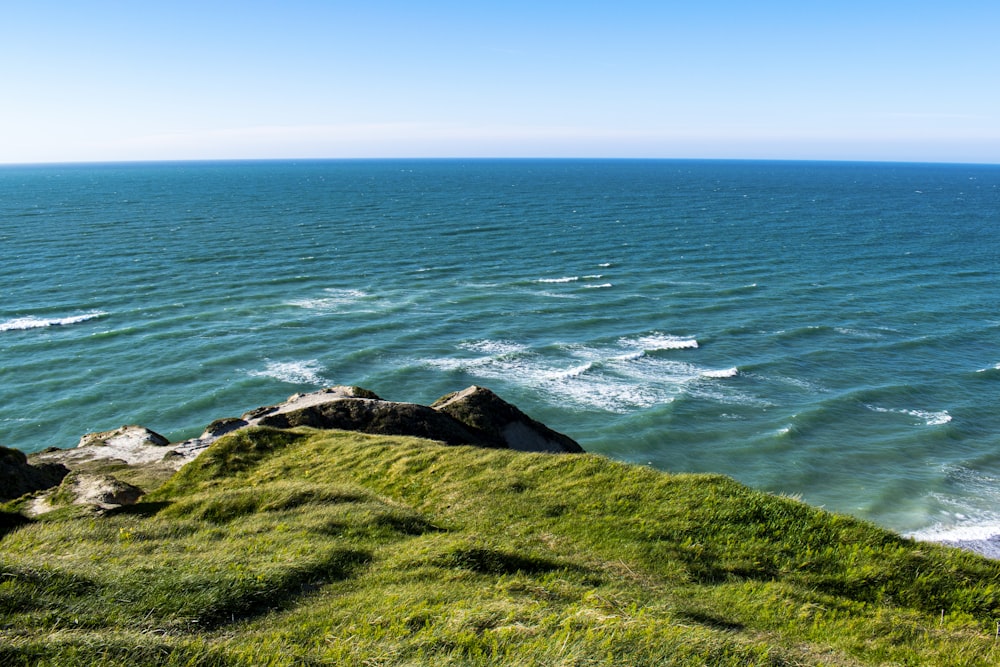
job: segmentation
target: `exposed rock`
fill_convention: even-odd
[[[222,436],[249,425],[245,419],[237,418],[223,418],[214,421],[206,427],[204,431],[199,437],[190,439],[173,445],[170,450],[166,452],[162,458],[163,463],[175,469],[182,467],[185,463],[193,459],[205,449]]]
[[[44,463],[37,465],[29,464],[25,454],[18,450],[0,446],[0,502],[15,499],[29,493],[58,486],[65,476],[69,473],[69,469],[58,463]]]
[[[81,448],[91,446],[102,446],[127,449],[133,449],[144,446],[165,446],[170,443],[166,438],[144,427],[135,425],[126,425],[110,431],[85,434],[80,440],[77,447]]]
[[[165,437],[145,427],[136,425],[126,425],[110,431],[86,434],[82,437],[70,458],[74,460],[117,459],[129,464],[150,462],[160,460],[167,451],[163,448],[170,444]]]
[[[68,449],[49,448],[31,455],[31,460],[37,465],[52,463],[60,464],[72,470],[89,469],[109,464],[122,464],[147,468],[158,465],[170,451],[168,439],[145,427],[134,425],[127,425],[110,431],[86,434],[80,440],[76,448]],[[164,466],[165,473],[169,474],[175,467]]]
[[[372,391],[353,386],[338,386],[313,392],[293,395],[278,405],[258,407],[237,418],[224,418],[212,422],[199,437],[171,444],[162,436],[142,426],[131,425],[110,431],[84,435],[75,449],[66,450],[51,448],[31,456],[35,464],[58,464],[62,474],[48,486],[56,486],[69,470],[94,470],[95,464],[122,463],[166,476],[196,457],[220,437],[248,426],[287,428],[299,426],[356,431],[370,434],[415,436],[444,442],[450,445],[467,445],[541,452],[583,452],[582,448],[574,441],[534,420],[487,389],[474,387],[445,396],[431,406],[383,400]]]
[[[522,451],[580,453],[584,451],[580,445],[569,437],[555,431],[529,417],[513,405],[504,401],[492,391],[483,387],[473,386],[446,396],[433,403],[431,407],[438,411],[445,413],[501,442],[502,447]]]
[[[237,418],[222,418],[214,421],[207,426],[201,438],[217,438],[230,432],[249,425],[245,420]]]
[[[69,474],[62,482],[59,488],[50,498],[50,503],[54,505],[77,504],[94,506],[100,509],[110,509],[126,505],[135,504],[144,493],[141,489],[107,474],[98,474],[76,471]]]
[[[336,398],[328,401],[290,410],[282,410],[264,417],[259,421],[259,425],[280,428],[307,426],[323,429],[337,429],[384,435],[408,435],[442,441],[450,445],[471,444],[489,447],[500,446],[499,442],[484,437],[448,415],[418,404],[393,402],[363,398]]]
[[[284,428],[307,426],[323,429],[338,429],[385,435],[409,435],[441,441],[451,445],[467,445],[541,452],[583,452],[578,443],[532,419],[488,389],[475,386],[444,397],[430,406],[382,400],[372,392],[355,387],[336,387],[306,394],[296,394],[280,405],[257,409],[243,416],[248,424]]]

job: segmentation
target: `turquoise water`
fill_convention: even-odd
[[[982,537],[1000,532],[1000,297],[996,273],[1000,251],[1000,166],[684,161],[462,161],[442,160],[152,164],[4,167],[0,176],[0,443],[29,451],[74,445],[83,433],[138,422],[176,440],[196,435],[212,420],[327,385],[360,384],[389,399],[425,402],[474,383],[488,386],[533,416],[574,437],[590,451],[667,470],[721,472],[753,485],[920,535]]]

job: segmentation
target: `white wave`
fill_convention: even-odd
[[[446,357],[421,360],[422,364],[447,371],[462,371],[486,379],[510,379],[512,375],[517,376],[523,366],[529,363],[524,358],[529,355],[529,349],[525,346],[511,341],[486,339],[461,343],[458,348],[479,355],[474,357]]]
[[[602,268],[609,268],[613,266],[613,263],[609,262],[603,262],[605,263],[600,263],[598,266]]]
[[[978,373],[982,373],[994,371],[1000,371],[1000,362],[995,365],[990,367],[988,367],[977,370]]]
[[[521,344],[505,340],[500,340],[487,339],[461,343],[460,347],[467,350],[487,355],[494,356],[516,354],[525,352],[529,349]]]
[[[658,333],[648,335],[635,338],[622,338],[618,340],[619,344],[626,347],[639,348],[645,351],[649,352],[661,350],[690,349],[698,348],[698,343],[696,339]]]
[[[582,382],[566,382],[557,386],[545,387],[546,391],[563,398],[566,402],[592,409],[621,414],[626,414],[635,410],[649,408],[670,403],[676,398],[677,391],[668,391],[661,387],[637,384],[610,378],[604,378],[600,381]]]
[[[960,542],[985,541],[1000,536],[1000,517],[988,523],[951,524],[939,523],[927,528],[909,533],[908,536],[918,540],[938,542]],[[964,517],[957,517],[961,521]]]
[[[585,285],[585,288],[592,289],[599,289],[612,288],[614,284],[610,283],[603,283],[601,284],[591,284]]]
[[[708,378],[716,378],[718,379],[734,377],[738,374],[738,368],[734,367],[726,369],[702,371],[701,377]]]
[[[587,275],[583,276],[584,281],[585,280],[599,280],[605,277],[601,274],[591,274],[593,275]]]
[[[581,279],[577,276],[568,276],[570,277],[552,278],[544,278],[536,280],[536,282],[541,283],[567,283],[579,281]]]
[[[994,512],[974,512],[973,516],[948,512],[945,519],[929,527],[906,533],[905,536],[917,540],[927,542],[942,543],[972,551],[989,558],[1000,559],[1000,517]]]
[[[545,381],[555,381],[565,379],[578,377],[591,370],[595,364],[589,362],[584,364],[576,366],[563,370],[556,370],[546,373],[541,376]]]
[[[320,374],[322,367],[318,360],[307,360],[303,361],[281,362],[268,362],[263,370],[250,371],[249,375],[256,377],[267,377],[294,384],[322,385],[327,384]]]
[[[925,422],[928,426],[941,425],[948,423],[952,421],[952,416],[946,411],[940,411],[936,412],[915,410],[916,411],[909,411],[908,414],[925,420]]]
[[[920,419],[928,426],[934,426],[946,424],[952,421],[952,416],[946,411],[930,411],[910,409],[895,409],[887,408],[871,405],[866,405],[867,408],[875,412],[882,413],[889,413],[906,415]]]
[[[571,357],[551,358],[534,352],[524,345],[505,340],[483,340],[463,343],[459,349],[478,354],[472,358],[450,357],[425,360],[421,363],[440,369],[465,372],[480,378],[516,383],[533,390],[542,391],[568,404],[620,413],[671,401],[677,390],[664,382],[662,374],[657,375],[659,384],[637,379],[629,374],[620,375],[598,367],[603,359],[608,359],[607,350],[573,345],[559,347]]]
[[[47,318],[27,317],[11,319],[0,323],[0,332],[8,331],[23,330],[75,324],[108,315],[106,311],[91,311],[93,312],[59,318]]]
[[[574,343],[553,345],[537,350],[513,341],[492,339],[468,341],[460,345],[455,356],[421,360],[421,364],[448,371],[458,371],[486,380],[497,380],[517,384],[530,390],[542,392],[569,405],[618,413],[624,413],[669,403],[684,393],[724,404],[759,405],[760,400],[737,391],[728,383],[717,383],[709,380],[731,377],[739,373],[736,368],[714,369],[676,360],[649,356],[648,350],[692,348],[698,346],[696,340],[656,333],[647,335],[622,338],[614,342],[594,345]]]
[[[1000,479],[997,475],[955,464],[946,464],[941,467],[947,479],[949,490],[929,494],[932,505],[939,509],[934,513],[937,519],[932,525],[907,533],[909,537],[920,540],[946,543],[976,552],[991,558],[1000,559],[1000,513],[996,510],[1000,502]]]
[[[323,297],[300,299],[286,302],[286,305],[313,310],[334,310],[357,302],[362,299],[368,298],[370,295],[364,291],[351,289],[340,289],[330,288],[323,291],[329,295]]]
[[[673,360],[652,358],[647,356],[622,355],[608,359],[606,363],[607,367],[624,377],[639,383],[680,385],[696,379],[707,369],[688,363]]]

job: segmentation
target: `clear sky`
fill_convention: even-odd
[[[391,157],[616,157],[842,159],[1000,163],[1000,1],[761,0],[559,1],[327,0],[222,1],[0,0],[0,163],[188,159]]]

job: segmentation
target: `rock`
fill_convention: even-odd
[[[473,386],[462,391],[447,395],[431,405],[433,409],[445,413],[501,442],[502,447],[522,451],[580,453],[584,451],[580,445],[572,439],[530,418],[513,405],[503,400],[492,391],[483,387]]]
[[[578,443],[532,419],[488,389],[475,386],[444,397],[430,406],[383,400],[372,392],[356,387],[336,387],[306,394],[294,394],[285,403],[256,409],[242,416],[248,424],[282,428],[305,426],[322,429],[337,429],[384,435],[406,435],[441,441],[451,445],[467,445],[541,452],[583,452]]]
[[[482,446],[501,446],[498,442],[488,441],[479,434],[446,414],[440,413],[429,407],[411,403],[401,403],[376,399],[323,395],[321,402],[315,402],[310,394],[310,402],[304,402],[299,398],[260,419],[258,425],[279,428],[306,426],[322,429],[336,429],[383,435],[399,435],[420,437],[444,442],[450,445],[472,444]]]
[[[31,456],[36,469],[52,464],[55,477],[47,482],[47,488],[60,484],[67,471],[94,471],[109,463],[137,466],[157,476],[168,475],[196,457],[220,437],[246,427],[263,426],[286,429],[299,426],[356,431],[370,434],[414,436],[451,444],[541,452],[583,452],[582,448],[574,441],[534,420],[487,389],[475,386],[446,396],[429,406],[384,400],[372,391],[354,386],[337,386],[309,393],[294,394],[281,404],[256,408],[237,418],[218,419],[207,426],[201,436],[170,445],[166,438],[142,426],[128,425],[115,430],[84,435],[75,449],[50,448]]]
[[[240,418],[225,418],[213,421],[200,436],[173,445],[163,458],[163,463],[174,469],[178,469],[197,456],[222,436],[247,426],[268,425],[277,425],[281,428],[288,428],[294,425],[305,425],[304,421],[311,421],[316,424],[324,423],[322,418],[306,415],[268,419],[272,415],[287,414],[340,399],[350,399],[354,398],[380,400],[375,393],[359,387],[345,386],[338,386],[306,394],[295,394],[279,405],[263,406],[249,411]],[[336,428],[333,426],[316,426],[320,428]]]
[[[214,421],[207,426],[201,437],[202,439],[213,438],[217,438],[230,432],[247,426],[248,422],[242,419],[236,418],[222,418]]]
[[[101,509],[111,509],[126,505],[135,504],[144,493],[140,488],[122,481],[110,475],[75,471],[66,476],[59,488],[50,498],[50,504],[55,505],[75,504],[82,505],[91,505]]]
[[[165,453],[163,448],[170,444],[165,437],[145,427],[136,425],[126,425],[114,430],[83,435],[77,446],[77,450],[83,450],[82,455],[91,458],[118,459],[130,464],[161,460]]]
[[[130,449],[145,446],[165,446],[170,443],[167,439],[145,427],[134,425],[126,425],[111,431],[85,434],[80,440],[77,447],[100,446]]]
[[[6,501],[18,498],[26,494],[58,486],[70,471],[63,465],[56,463],[44,463],[37,465],[29,464],[25,454],[18,450],[0,446],[0,501]]]
[[[127,425],[110,431],[86,434],[80,440],[77,447],[69,449],[49,448],[31,455],[31,460],[36,465],[47,464],[60,464],[71,470],[94,467],[111,463],[148,466],[159,463],[169,451],[167,439],[145,427],[134,425]]]

